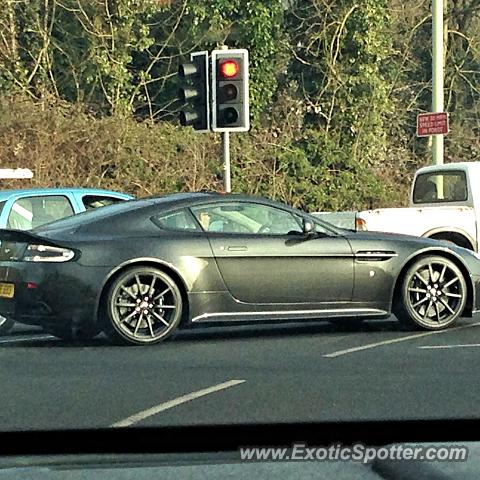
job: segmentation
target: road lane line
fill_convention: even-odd
[[[156,406],[140,412],[134,415],[128,417],[111,425],[112,428],[127,427],[139,422],[149,417],[182,404],[207,395],[244,383],[247,380],[231,380],[226,382],[187,394],[169,401],[160,404]]]
[[[456,348],[475,347],[480,347],[480,344],[460,344],[458,345],[441,345],[427,346],[423,346],[417,347],[420,349],[441,349]]]
[[[56,339],[56,337],[49,335],[47,336],[26,337],[9,338],[11,339],[0,340],[0,344],[13,343],[26,342],[40,340],[51,340]]]
[[[382,346],[401,342],[405,341],[419,338],[427,336],[460,330],[480,325],[480,322],[476,322],[471,324],[451,328],[443,330],[434,331],[430,331],[398,338],[383,341],[369,344],[361,346],[338,351],[328,354],[322,356],[328,358],[335,358],[346,354],[353,353],[360,351],[371,349]]]

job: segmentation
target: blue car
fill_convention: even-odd
[[[41,188],[37,189],[13,190],[0,191],[0,228],[24,230],[29,230],[54,221],[89,210],[113,204],[118,202],[134,199],[131,195],[108,190],[87,188]],[[14,324],[13,320],[0,316],[0,335],[7,333]]]
[[[83,212],[88,210],[105,206],[122,201],[133,199],[131,195],[107,190],[86,188],[43,188],[45,189],[8,190],[0,191],[0,228],[29,230],[62,218]]]

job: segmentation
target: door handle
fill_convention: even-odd
[[[228,246],[227,249],[229,251],[235,251],[237,252],[246,251],[249,249],[245,246]]]

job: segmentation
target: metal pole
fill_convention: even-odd
[[[443,112],[444,104],[444,47],[443,24],[444,0],[432,0],[432,51],[432,112]],[[433,136],[432,159],[434,164],[443,164],[444,156],[444,135],[438,134]]]
[[[224,173],[223,177],[224,183],[224,189],[226,193],[231,193],[231,180],[230,147],[230,132],[222,132],[222,153],[224,165]],[[218,49],[224,50],[228,50],[229,47],[226,45],[222,45]],[[214,65],[213,68],[217,68]]]
[[[231,180],[230,157],[230,132],[222,132],[222,150],[224,165],[224,177],[223,175],[224,183],[224,189],[226,193],[231,193]]]

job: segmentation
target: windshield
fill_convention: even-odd
[[[480,418],[478,362],[480,355],[480,206],[475,203],[480,164],[480,0],[444,0],[445,111],[430,112],[433,82],[431,43],[435,1],[388,0],[3,0],[0,7],[0,431],[61,430],[105,430],[223,425],[328,423]]]

